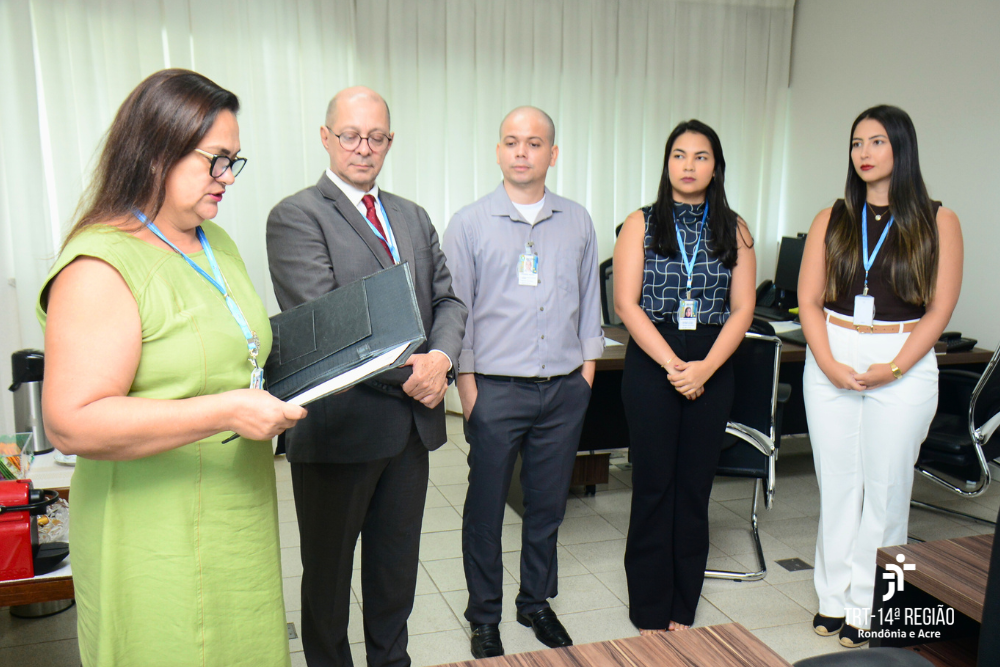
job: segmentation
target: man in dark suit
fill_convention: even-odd
[[[376,93],[366,88],[349,88],[331,99],[320,137],[330,157],[330,167],[317,183],[281,201],[270,213],[267,224],[267,246],[270,271],[279,306],[285,310],[399,262],[409,262],[427,340],[401,369],[390,371],[345,392],[310,404],[308,417],[286,435],[301,542],[302,576],[302,640],[309,666],[353,665],[347,635],[354,551],[359,532],[362,538],[361,572],[365,641],[369,666],[408,666],[406,621],[412,609],[417,573],[420,530],[428,475],[428,452],[446,442],[443,396],[461,349],[467,308],[455,296],[435,230],[425,210],[412,202],[378,189],[376,180],[392,141],[387,103]]]

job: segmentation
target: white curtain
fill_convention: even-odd
[[[502,178],[494,158],[499,122],[513,106],[532,103],[554,117],[561,156],[547,183],[553,191],[583,203],[593,215],[603,259],[612,253],[615,227],[631,211],[655,198],[667,134],[678,121],[696,116],[718,130],[726,153],[729,201],[755,232],[762,275],[774,265],[793,6],[791,0],[0,0],[0,385],[9,384],[9,353],[22,347],[42,347],[42,336],[34,314],[36,296],[75,213],[105,132],[122,100],[143,77],[166,66],[195,69],[241,96],[241,144],[249,162],[217,218],[237,241],[256,287],[272,311],[276,310],[267,270],[263,235],[267,213],[281,198],[317,181],[329,161],[317,137],[328,99],[342,87],[363,83],[383,93],[391,108],[395,141],[379,181],[383,188],[422,203],[441,232],[455,210],[494,189]],[[0,432],[11,425],[9,399],[0,408]]]

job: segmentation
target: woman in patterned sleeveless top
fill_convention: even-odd
[[[930,200],[919,167],[916,134],[909,116],[899,108],[881,105],[862,112],[852,125],[845,199],[820,212],[813,221],[803,253],[798,289],[801,323],[808,347],[802,387],[821,501],[814,579],[820,605],[813,627],[822,636],[839,634],[842,645],[852,648],[866,643],[873,601],[877,548],[906,543],[914,464],[936,409],[938,393],[937,366],[933,346],[946,326],[959,297],[963,257],[960,225],[955,213]]]
[[[752,238],[745,222],[729,208],[724,189],[725,161],[718,135],[704,123],[693,120],[679,124],[668,138],[658,197],[653,205],[632,213],[625,221],[614,251],[615,308],[632,337],[626,352],[622,387],[633,465],[633,494],[625,561],[632,621],[643,633],[687,629],[694,621],[708,554],[708,502],[734,393],[733,374],[729,359],[753,321],[755,260]]]

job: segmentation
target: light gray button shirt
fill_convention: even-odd
[[[470,309],[457,372],[528,377],[543,377],[569,374],[587,360],[600,359],[605,346],[601,325],[596,232],[590,215],[583,206],[545,190],[544,204],[534,225],[528,223],[515,208],[502,184],[492,193],[459,210],[450,221],[442,242],[455,293]],[[518,285],[517,261],[529,240],[538,259],[538,286]]]

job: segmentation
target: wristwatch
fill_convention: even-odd
[[[903,375],[902,371],[898,367],[894,362],[890,362],[890,369],[894,378],[897,379],[901,379]]]

